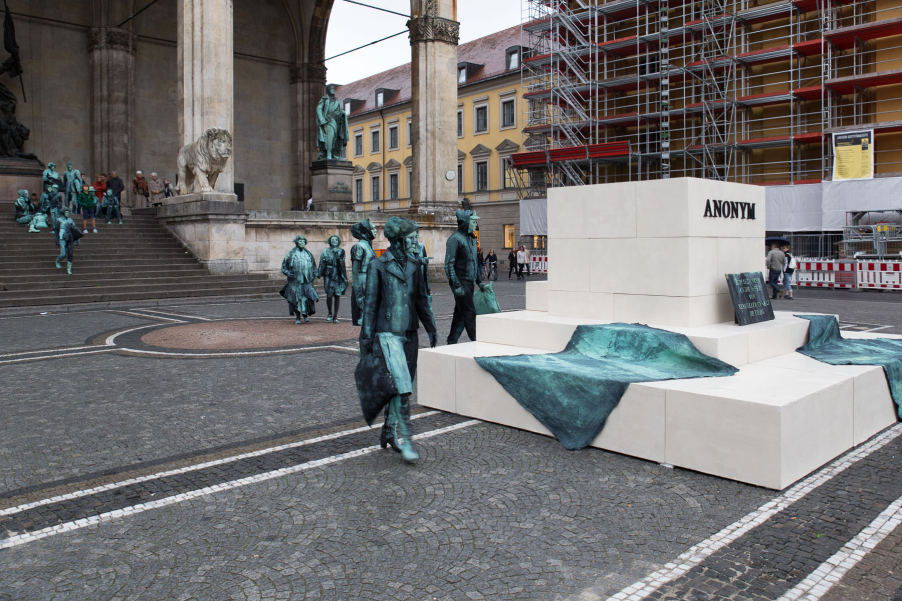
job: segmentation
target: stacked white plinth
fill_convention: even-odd
[[[549,281],[527,283],[526,310],[478,317],[476,342],[419,351],[418,396],[421,405],[548,435],[548,431],[474,361],[475,357],[559,352],[563,350],[577,326],[615,322],[642,323],[685,334],[701,351],[740,368],[733,377],[631,384],[592,446],[775,489],[783,489],[896,421],[895,408],[881,367],[830,366],[794,352],[807,340],[808,321],[777,311],[776,320],[742,327],[733,324],[733,311],[724,274],[764,270],[764,195],[759,187],[689,178],[554,189],[548,192]],[[726,218],[722,202],[733,203]]]

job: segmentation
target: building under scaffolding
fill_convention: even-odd
[[[765,185],[817,183],[828,179],[832,169],[830,134],[847,129],[874,129],[877,175],[898,175],[902,154],[902,48],[902,9],[897,1],[806,0],[526,0],[521,34],[527,57],[524,61],[525,151],[512,156],[511,164],[519,173],[521,198],[544,197],[546,187],[691,176]]]

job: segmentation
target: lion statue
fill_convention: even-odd
[[[178,188],[179,194],[187,194],[193,192],[212,192],[218,177],[225,168],[232,151],[232,136],[228,130],[220,128],[208,128],[198,140],[181,148],[178,155]]]

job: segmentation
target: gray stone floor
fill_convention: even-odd
[[[333,342],[341,350],[268,349],[248,354],[149,354],[139,338],[145,330],[173,325],[160,317],[185,321],[285,317],[286,328],[295,327],[282,300],[237,303],[198,303],[127,308],[66,314],[0,318],[0,601],[42,600],[457,599],[607,599],[673,561],[677,556],[775,498],[779,493],[594,449],[568,453],[555,440],[504,427],[429,412],[415,420],[422,460],[415,466],[404,465],[393,452],[375,449],[378,430],[351,431],[362,427],[353,381],[354,340]],[[650,599],[776,599],[859,532],[902,493],[898,472],[902,443],[900,436],[656,591]],[[777,301],[777,309],[837,313],[848,326],[902,334],[901,296],[799,290],[795,301]],[[823,599],[900,599],[902,545],[895,529]],[[70,524],[111,511],[133,512],[5,548],[3,542],[53,524]],[[454,300],[440,284],[433,299],[442,344],[447,335]],[[504,310],[524,307],[524,283],[500,280],[495,287]],[[101,344],[111,333],[141,326],[146,329],[119,336],[115,347],[91,354],[59,349]],[[40,505],[5,516],[2,509],[34,502]],[[136,478],[143,482],[101,490],[104,485]]]

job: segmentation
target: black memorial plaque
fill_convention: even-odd
[[[741,326],[767,321],[775,319],[773,310],[765,284],[765,280],[761,271],[735,274],[725,274],[734,307],[735,322]]]

